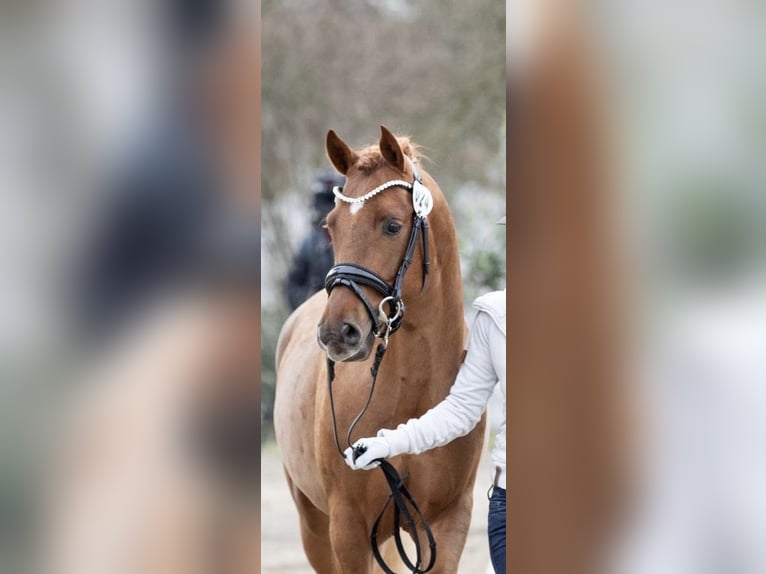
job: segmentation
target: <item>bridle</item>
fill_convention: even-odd
[[[343,263],[333,266],[326,276],[325,287],[328,295],[339,285],[349,288],[363,303],[372,321],[374,335],[385,340],[400,327],[405,311],[402,294],[404,276],[412,262],[418,240],[422,235],[423,265],[423,279],[421,290],[425,289],[430,266],[427,216],[433,206],[433,200],[430,191],[423,185],[415,163],[407,157],[413,172],[413,181],[391,180],[379,186],[362,196],[354,198],[343,195],[342,188],[336,187],[332,190],[337,199],[348,204],[360,204],[391,188],[400,187],[411,191],[414,211],[413,222],[409,239],[402,262],[395,276],[393,284],[390,284],[375,272],[355,263]],[[361,289],[360,284],[370,287],[379,292],[383,297],[376,311]],[[389,304],[390,310],[388,314],[384,311],[384,304]]]
[[[362,301],[372,321],[372,334],[380,339],[371,368],[372,381],[367,401],[349,427],[346,438],[347,446],[352,447],[351,434],[371,403],[379,368],[388,346],[389,336],[398,330],[402,323],[405,311],[402,295],[404,277],[413,260],[418,240],[422,238],[423,274],[421,293],[426,287],[430,265],[427,217],[433,207],[433,198],[430,191],[424,186],[414,162],[405,156],[412,169],[413,175],[412,182],[396,179],[384,183],[362,196],[355,198],[344,195],[341,188],[335,187],[333,191],[338,201],[350,204],[360,204],[391,188],[400,187],[411,192],[414,212],[412,228],[403,259],[391,285],[373,271],[355,263],[342,263],[334,266],[328,273],[325,280],[325,287],[329,297],[334,288],[341,286],[348,288]],[[436,561],[436,543],[428,523],[404,484],[408,476],[400,477],[396,469],[386,460],[380,458],[379,463],[391,492],[371,529],[370,538],[373,555],[385,574],[395,574],[384,561],[377,541],[379,525],[389,504],[394,500],[394,527],[393,534],[400,557],[413,574],[425,573],[431,570]],[[327,356],[327,366],[329,395],[335,445],[341,456],[345,457],[339,441],[332,387],[335,376],[335,362]],[[430,550],[428,564],[421,569],[422,556],[421,545],[416,526],[416,518],[420,519],[428,541]],[[415,544],[416,557],[414,562],[407,556],[401,537],[402,522],[406,526]],[[370,287],[380,293],[383,297],[378,306],[377,312],[359,285]],[[356,448],[353,455],[355,459],[364,452],[365,448]],[[384,311],[385,304],[389,304],[389,314]]]

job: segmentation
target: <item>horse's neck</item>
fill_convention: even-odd
[[[456,243],[453,236],[452,241],[446,241],[439,246],[440,253],[436,254],[432,261],[434,265],[429,283],[421,295],[406,302],[407,307],[403,328],[393,335],[386,360],[397,365],[396,371],[406,378],[399,391],[399,404],[415,406],[422,402],[429,405],[445,396],[453,382],[463,353],[465,338],[465,326],[461,277]]]

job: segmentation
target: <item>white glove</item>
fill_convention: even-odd
[[[385,459],[390,455],[391,449],[387,440],[381,437],[370,437],[361,439],[355,442],[353,446],[346,449],[344,456],[345,460],[349,467],[355,470],[369,470],[378,467],[380,463],[379,459]],[[358,452],[364,450],[354,461],[354,451]]]

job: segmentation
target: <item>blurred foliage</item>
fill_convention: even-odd
[[[333,128],[352,145],[359,146],[378,140],[378,124],[383,123],[394,131],[407,133],[426,146],[424,151],[438,169],[438,180],[447,193],[463,180],[486,181],[486,160],[498,152],[498,132],[505,108],[504,4],[488,0],[470,2],[424,0],[413,4],[368,1],[340,2],[327,0],[308,2],[263,2],[263,165],[264,171],[263,198],[266,203],[300,183],[301,171],[327,165],[323,144],[327,130]]]
[[[736,179],[697,172],[679,181],[674,192],[670,193],[661,209],[662,230],[660,259],[667,268],[667,276],[671,279],[694,283],[698,285],[718,283],[723,280],[737,278],[741,272],[750,266],[763,248],[759,222],[763,212],[763,206],[759,204],[757,191],[749,192],[746,185]]]
[[[481,250],[474,253],[470,261],[470,269],[468,274],[477,284],[487,286],[494,290],[501,288],[504,282],[505,274],[505,259],[498,253]]]

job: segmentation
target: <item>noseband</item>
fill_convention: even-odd
[[[425,288],[430,267],[427,216],[433,206],[433,199],[429,190],[423,185],[415,163],[407,157],[413,172],[413,181],[391,180],[381,185],[364,195],[356,198],[345,196],[342,192],[342,188],[335,187],[333,191],[337,199],[349,204],[361,204],[388,189],[396,187],[407,189],[412,195],[414,212],[412,228],[406,250],[401,264],[395,276],[393,284],[389,283],[373,271],[355,263],[342,263],[334,266],[326,275],[325,286],[328,296],[337,285],[347,287],[362,301],[372,321],[374,335],[387,340],[388,336],[400,327],[405,311],[402,295],[404,275],[412,262],[418,240],[422,237],[423,267],[423,279],[421,291]],[[377,312],[360,287],[360,284],[372,288],[383,296],[378,308]],[[384,304],[389,304],[389,314],[384,311]]]
[[[351,436],[354,429],[365,413],[372,400],[379,367],[387,349],[389,336],[401,326],[405,310],[402,298],[402,288],[404,276],[412,261],[418,240],[422,235],[423,251],[423,277],[421,292],[425,289],[430,267],[427,216],[433,208],[433,199],[429,190],[423,185],[414,162],[407,157],[413,172],[413,181],[390,180],[357,199],[345,196],[340,188],[335,187],[333,191],[338,200],[351,204],[359,204],[390,188],[401,187],[411,192],[414,212],[412,228],[404,257],[391,285],[373,271],[355,263],[344,263],[334,266],[326,275],[325,286],[328,296],[337,285],[347,287],[362,301],[372,321],[374,335],[382,339],[378,346],[371,368],[372,382],[366,403],[348,428],[346,439],[348,446],[352,446]],[[401,477],[391,463],[382,458],[379,463],[389,487],[390,495],[374,523],[370,535],[371,546],[374,557],[385,574],[395,574],[386,563],[379,549],[378,532],[381,521],[388,506],[393,502],[394,522],[393,536],[401,559],[413,574],[426,573],[433,568],[436,558],[436,542],[427,520],[418,507],[405,485],[407,476]],[[340,455],[344,456],[338,435],[332,385],[335,377],[335,362],[327,356],[328,389],[335,445]],[[415,561],[410,560],[402,543],[401,532],[403,525],[409,532],[415,545]],[[372,288],[383,296],[376,313],[374,308],[361,289],[360,284]],[[425,565],[416,523],[421,522],[430,549],[429,562]],[[390,314],[383,311],[386,303],[390,305]],[[355,449],[354,454],[355,459],[364,449]]]

